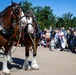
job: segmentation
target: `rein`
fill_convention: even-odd
[[[36,45],[35,43],[36,39],[35,41],[36,37],[35,36],[33,40],[32,36],[28,33],[29,36],[33,44],[34,50],[36,50]]]
[[[27,34],[30,36],[31,40],[35,46],[35,36],[33,40],[30,34]]]
[[[19,44],[22,33],[21,35],[22,31],[22,28],[20,31],[20,32],[17,45],[15,49],[14,48],[13,52],[10,53],[13,54],[16,50]]]
[[[21,36],[19,36],[18,42],[16,48],[10,53],[13,54],[15,52],[19,44]]]

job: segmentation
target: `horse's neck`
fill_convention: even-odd
[[[0,19],[4,27],[8,29],[10,28],[12,24],[11,19],[11,15],[10,17],[11,13],[6,12],[1,18],[2,19]]]

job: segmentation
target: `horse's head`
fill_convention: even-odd
[[[19,22],[19,25],[22,25],[20,26],[25,25],[26,25],[26,18],[22,10],[20,4],[22,3],[19,4],[12,2],[12,4],[4,9],[0,14],[0,26],[1,26],[3,31],[6,32],[13,32],[13,21],[16,20],[18,24]]]
[[[36,19],[34,13],[31,11],[29,11],[25,14],[27,18],[27,24],[25,28],[27,31],[27,33],[32,34],[36,33],[38,31],[38,27]]]
[[[12,18],[24,24],[26,23],[26,18],[20,6],[21,4],[22,3],[19,4],[12,2],[11,8],[12,6],[11,10],[11,14]]]

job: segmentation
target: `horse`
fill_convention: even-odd
[[[27,24],[24,28],[24,30],[21,37],[21,42],[23,42],[25,49],[25,60],[23,66],[24,71],[25,70],[29,70],[34,69],[35,70],[39,70],[39,66],[38,66],[36,58],[37,54],[37,50],[38,44],[40,37],[40,32],[41,34],[40,29],[35,16],[33,12],[29,10],[30,11],[27,11],[25,15],[26,15],[27,19]],[[31,46],[33,50],[32,49],[33,57],[32,62],[30,66],[28,60],[29,56],[29,52]]]
[[[0,14],[0,48],[3,48],[4,50],[4,55],[5,53],[4,57],[3,66],[2,65],[3,68],[2,69],[3,73],[8,74],[10,73],[10,70],[8,68],[7,63],[9,56],[9,52],[11,48],[10,49],[12,42],[11,40],[12,36],[13,32],[14,34],[14,26],[12,25],[14,20],[15,20],[20,24],[25,24],[26,22],[26,18],[20,6],[21,3],[19,4],[12,2],[12,4],[5,8]]]

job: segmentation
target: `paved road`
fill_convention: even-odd
[[[70,53],[72,52],[67,52],[63,51],[61,52],[56,50],[52,51],[48,51],[50,50],[48,48],[38,47],[37,61],[40,68],[40,69],[36,71],[34,70],[30,71],[26,71],[22,69],[22,66],[24,61],[25,55],[24,57],[25,53],[24,55],[25,50],[24,52],[24,47],[18,47],[16,51],[14,51],[16,52],[12,54],[13,60],[14,60],[14,64],[10,65],[9,66],[9,67],[11,71],[11,75],[76,75],[76,54]],[[0,54],[0,74],[3,75],[2,72],[2,66],[3,56],[4,55]],[[32,59],[32,54],[30,50],[30,54],[29,61],[33,60]],[[2,53],[1,50],[0,53]]]

